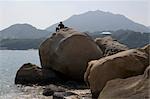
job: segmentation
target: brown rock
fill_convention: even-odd
[[[105,85],[107,81],[117,78],[125,78],[141,74],[143,74],[143,73],[145,69],[148,65],[149,64],[148,59],[148,58],[147,54],[136,49],[132,49],[130,50],[124,51],[107,57],[101,58],[101,59],[89,62],[88,68],[87,69],[85,73],[85,80],[88,84],[90,87],[92,94],[92,96],[97,98],[100,92],[101,92]]]
[[[128,50],[128,47],[118,42],[111,37],[109,36],[107,36],[103,38],[96,38],[95,41],[100,48],[102,49],[104,56],[107,56],[115,54],[122,51]]]
[[[25,64],[17,71],[17,73],[15,79],[15,84],[26,84],[24,85],[33,84],[46,84],[53,81],[57,78],[56,74],[51,70],[48,70],[42,69],[39,67],[33,64],[29,63]]]
[[[108,81],[106,85],[102,91],[99,96],[99,99],[149,99],[150,97],[149,91],[150,89],[149,82],[150,84],[150,65],[146,70],[144,74],[145,75],[134,76],[136,77],[130,77],[126,79],[117,79],[109,81]]]
[[[66,76],[64,77],[69,77],[70,79],[81,80],[84,78],[84,73],[86,69],[86,67],[89,61],[94,59],[98,59],[102,57],[102,52],[101,50],[93,40],[87,35],[83,33],[81,33],[69,28],[66,29],[62,29],[58,32],[54,33],[52,37],[47,39],[47,40],[42,43],[39,49],[40,58],[43,69],[44,68],[52,69],[57,71],[58,72],[59,72]]]
[[[149,56],[150,54],[150,44],[147,45],[140,49],[143,49]]]

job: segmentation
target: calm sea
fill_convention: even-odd
[[[40,66],[39,56],[38,54],[38,50],[0,50],[0,99],[24,99],[22,98],[27,99],[25,98],[29,99],[32,98],[37,99],[38,97],[38,96],[34,89],[41,88],[39,87],[34,87],[36,86],[30,87],[28,86],[24,87],[16,85],[14,83],[15,76],[17,71],[24,63],[28,63],[29,62],[37,65]],[[42,93],[38,93],[39,95]],[[32,96],[31,94],[32,92]]]

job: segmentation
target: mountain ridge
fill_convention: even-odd
[[[4,29],[0,31],[0,36],[1,34],[0,39],[9,39],[7,38],[12,39],[36,39],[46,37],[50,34],[50,32],[45,30],[38,29],[33,26],[29,24],[16,24],[9,26],[10,27]]]
[[[147,27],[143,25],[133,21],[125,16],[120,14],[114,14],[110,12],[105,12],[98,10],[94,11],[89,11],[78,15],[74,15],[67,19],[63,21],[65,25],[69,27],[73,27],[80,31],[84,32],[87,31],[91,32],[100,31],[114,31],[122,29],[128,30],[132,30],[138,32],[150,32],[150,29]],[[52,25],[49,27],[45,29],[52,32],[56,29],[54,28],[59,24],[57,23]]]

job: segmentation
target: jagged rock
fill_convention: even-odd
[[[140,49],[143,49],[149,56],[150,54],[150,44],[147,45]]]
[[[145,69],[148,65],[149,64],[148,55],[145,53],[136,49],[131,49],[126,51],[120,52],[116,54],[102,58],[101,59],[89,62],[88,68],[87,69],[85,73],[85,80],[90,87],[92,94],[92,96],[97,98],[100,92],[101,92],[105,85],[107,81],[117,78],[125,78],[141,74],[143,73]]]
[[[15,79],[15,84],[26,84],[24,85],[29,84],[46,84],[50,82],[55,81],[57,78],[56,74],[52,70],[48,70],[42,69],[39,67],[35,65],[30,63],[27,63],[22,66],[21,67],[17,72]]]
[[[150,85],[150,66],[144,71],[146,72],[142,75],[137,76],[133,77],[130,77],[126,79],[117,79],[109,81],[108,81],[106,85],[100,94],[98,99],[149,99],[150,97],[149,92],[150,88],[149,83]]]
[[[96,38],[95,41],[100,48],[102,49],[104,56],[107,56],[115,54],[122,51],[128,50],[128,47],[118,42],[111,37],[109,36],[105,36],[107,37],[100,38]]]
[[[78,80],[82,80],[88,63],[89,61],[94,59],[98,59],[102,57],[102,52],[101,50],[93,40],[87,35],[83,33],[81,33],[69,28],[65,28],[67,29],[61,29],[60,31],[53,34],[52,37],[49,38],[42,43],[39,49],[39,53],[41,62],[42,68],[51,69],[55,70],[63,74],[64,76],[69,78],[70,79]]]

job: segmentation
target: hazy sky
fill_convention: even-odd
[[[21,0],[0,0],[0,30],[1,30],[13,24],[20,23],[28,23],[38,28],[43,29],[44,29],[53,24],[57,22],[62,21],[66,19],[75,14],[80,14],[85,12],[90,11],[98,10],[107,11],[117,14],[122,14],[134,21],[142,24],[148,26],[150,26],[150,1],[148,0],[116,0],[118,1],[110,0],[99,0],[95,1],[91,0],[86,1],[84,0],[68,1],[60,0],[62,1],[54,0],[55,1],[49,0],[44,1],[36,0],[25,0],[27,1]]]

